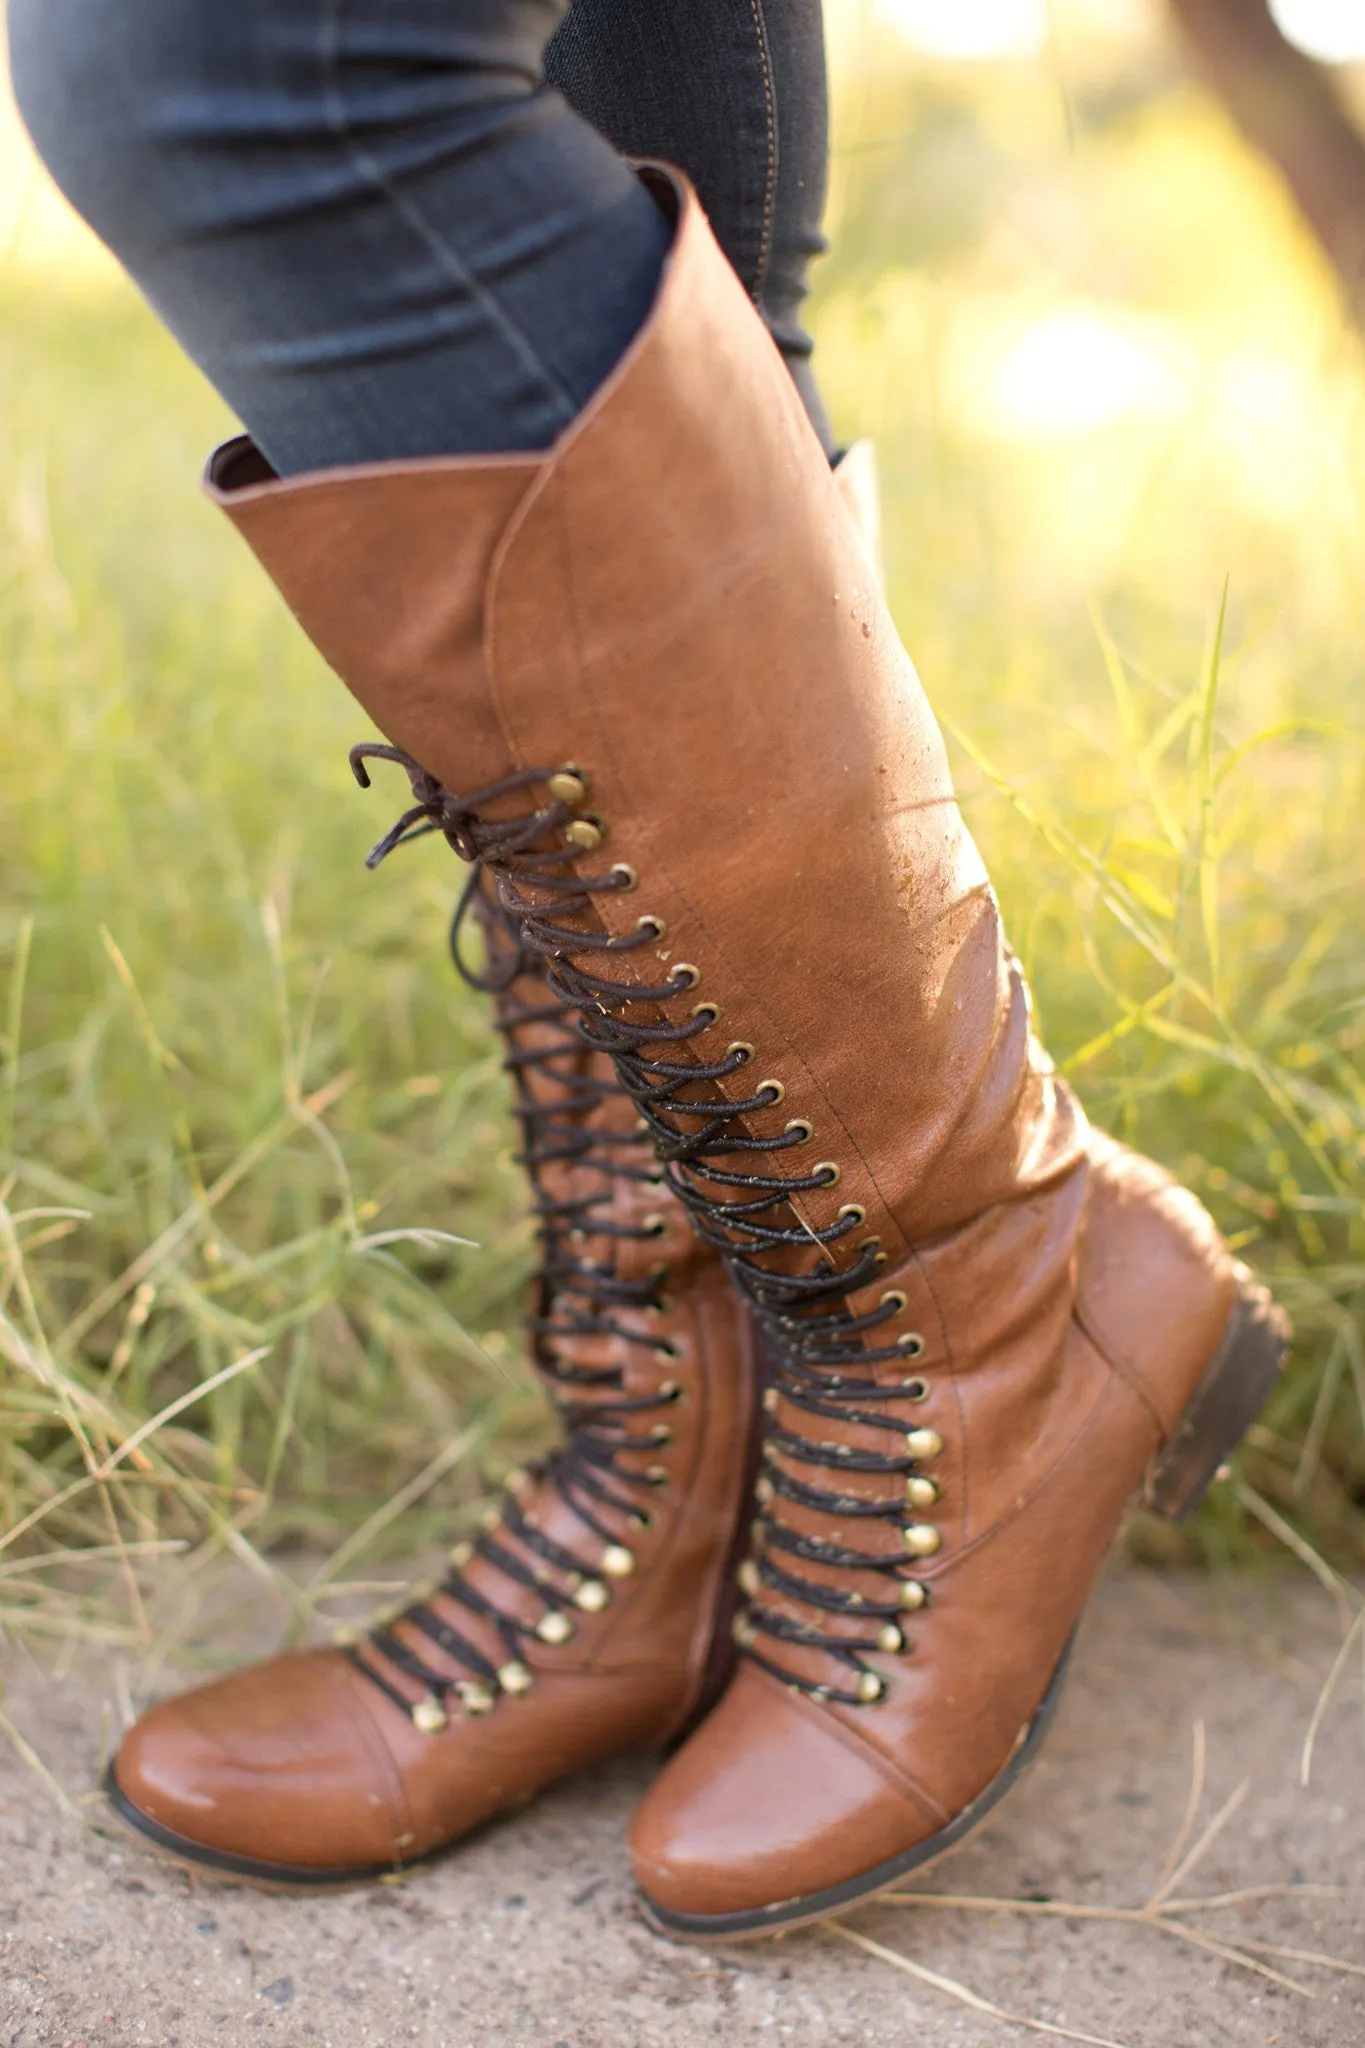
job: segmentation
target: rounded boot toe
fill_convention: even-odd
[[[638,1809],[631,1835],[631,1863],[644,1903],[665,1930],[715,1937],[761,1932],[764,1921],[798,1917],[800,1900],[810,1900],[812,1914],[831,1909],[816,1896],[855,1881],[931,1836],[945,1818],[847,1726],[746,1664],[716,1709],[664,1769]]]
[[[279,1657],[153,1706],[127,1734],[110,1770],[114,1803],[127,1819],[165,1847],[188,1857],[266,1877],[278,1870],[281,1881],[320,1881],[393,1863],[400,1855],[405,1826],[397,1777],[380,1737],[361,1703],[347,1663],[334,1652]]]

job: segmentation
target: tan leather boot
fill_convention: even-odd
[[[521,1474],[476,1540],[453,1551],[447,1578],[386,1628],[344,1650],[279,1657],[154,1707],[126,1737],[109,1779],[115,1809],[163,1849],[257,1881],[310,1886],[379,1876],[436,1850],[561,1775],[624,1749],[667,1742],[717,1693],[734,1659],[729,1627],[736,1546],[752,1472],[758,1405],[748,1320],[715,1252],[695,1238],[637,1129],[638,1113],[607,1057],[584,1044],[574,1012],[548,990],[542,959],[524,955],[504,913],[482,893],[467,899],[486,930],[488,966],[481,974],[458,962],[468,978],[494,990],[540,1226],[543,1253],[529,1323],[533,1356],[566,1424],[566,1446],[541,1470]]]
[[[792,1923],[860,1897],[949,1845],[1001,1794],[1039,1737],[1075,1621],[1128,1498],[1143,1483],[1168,1511],[1192,1500],[1253,1415],[1280,1354],[1274,1317],[1195,1203],[1149,1165],[1095,1140],[1032,1037],[1025,988],[955,801],[939,734],[780,362],[691,199],[676,186],[676,245],[650,323],[608,384],[548,454],[382,467],[281,484],[247,443],[219,454],[212,486],[325,654],[405,756],[420,814],[492,880],[525,948],[551,958],[550,988],[579,1011],[585,1042],[612,1055],[682,1202],[755,1314],[771,1364],[767,1487],[750,1566],[745,1659],[724,1700],[664,1774],[636,1828],[637,1869],[655,1917],[672,1931],[715,1939]]]

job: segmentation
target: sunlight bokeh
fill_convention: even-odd
[[[1365,62],[1365,7],[1360,0],[1270,0],[1270,10],[1283,34],[1304,53],[1323,62],[1337,64]]]
[[[1048,31],[1047,0],[953,0],[945,6],[944,0],[877,0],[879,15],[900,30],[911,43],[928,54],[947,59],[976,60],[1033,55],[1043,47]]]

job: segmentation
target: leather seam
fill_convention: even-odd
[[[793,1693],[759,1666],[750,1665],[753,1676],[780,1698],[782,1704],[797,1709],[815,1726],[825,1733],[834,1735],[844,1748],[861,1760],[870,1762],[895,1793],[907,1804],[916,1807],[920,1815],[942,1826],[952,1817],[914,1777],[900,1766],[878,1745],[873,1743],[836,1713],[826,1712],[800,1692]]]
[[[1125,1384],[1152,1418],[1162,1444],[1166,1442],[1174,1425],[1163,1417],[1141,1379],[1125,1361],[1116,1356],[1087,1318],[1078,1297],[1073,1301],[1072,1319],[1095,1351],[1113,1374]]]
[[[1098,1426],[1103,1410],[1114,1398],[1116,1382],[1122,1390],[1131,1392],[1125,1380],[1115,1374],[1096,1397],[1084,1419],[1027,1493],[979,1535],[946,1558],[936,1571],[927,1571],[921,1574],[930,1585],[946,1579],[957,1564],[978,1554],[1009,1530],[1018,1519],[1029,1510],[1052,1483],[1063,1466],[1076,1452],[1086,1436]]]

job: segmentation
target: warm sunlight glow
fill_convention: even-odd
[[[1079,306],[1047,315],[1027,326],[1000,363],[993,379],[992,396],[997,423],[1005,432],[1023,437],[1069,435],[1095,429],[1135,415],[1158,419],[1179,410],[1183,401],[1182,382],[1154,351],[1094,310]]]
[[[1271,12],[1285,37],[1308,55],[1326,63],[1365,62],[1365,0],[1271,0]]]
[[[930,55],[950,59],[979,60],[1034,55],[1044,46],[1048,28],[1047,0],[877,0],[877,14],[894,24],[917,47]]]

